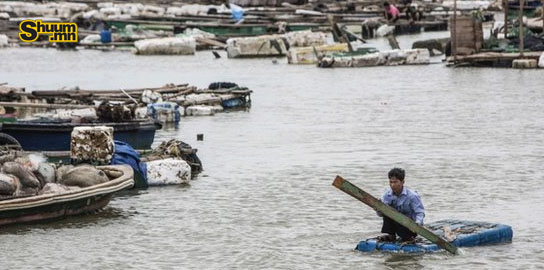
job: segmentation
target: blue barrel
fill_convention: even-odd
[[[107,30],[102,30],[100,33],[101,42],[104,43],[108,43],[112,42],[112,36],[111,31]]]

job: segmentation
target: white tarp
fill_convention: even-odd
[[[538,67],[543,68],[544,68],[544,51],[539,58]]]

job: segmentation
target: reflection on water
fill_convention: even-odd
[[[116,223],[120,221],[116,219],[125,219],[138,213],[133,209],[119,209],[108,206],[103,209],[92,213],[60,218],[54,220],[34,222],[23,224],[10,225],[4,226],[0,232],[0,235],[11,234],[16,234],[21,235],[30,234],[36,232],[43,232],[52,231],[60,229],[79,228],[98,226],[107,226],[107,224]]]
[[[52,89],[68,86],[95,89],[154,87],[173,82],[205,87],[215,81],[229,81],[254,89],[250,111],[221,113],[211,117],[183,117],[178,129],[168,127],[157,132],[156,143],[173,138],[181,139],[196,148],[206,170],[189,186],[153,188],[120,195],[99,216],[83,216],[35,226],[20,226],[22,232],[7,228],[2,230],[1,250],[7,259],[4,268],[61,268],[158,269],[231,269],[334,269],[361,268],[378,269],[417,268],[542,268],[544,259],[542,251],[544,210],[538,207],[542,193],[538,188],[544,176],[541,166],[544,154],[542,70],[447,68],[440,65],[385,67],[353,69],[319,69],[313,66],[291,66],[282,61],[273,65],[270,59],[216,59],[208,52],[200,52],[193,56],[136,56],[128,53],[91,51],[61,52],[39,49],[0,49],[0,81],[33,89]],[[378,197],[387,186],[387,171],[396,165],[407,171],[406,185],[420,192],[426,209],[426,221],[453,218],[505,223],[514,226],[513,244],[465,249],[465,253],[455,256],[444,254],[402,256],[377,253],[366,254],[352,251],[358,241],[378,235],[382,220],[369,208],[331,186],[334,176],[340,175]],[[423,36],[400,36],[399,41],[404,48],[414,40],[434,36],[427,34]],[[196,134],[204,134],[204,141],[196,141]],[[48,254],[34,257],[23,255],[28,254]],[[377,41],[376,48],[387,42]]]

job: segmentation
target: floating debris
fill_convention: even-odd
[[[354,55],[348,54],[344,56],[327,56],[322,59],[319,64],[319,67],[360,67],[383,66],[381,65],[390,66],[405,65],[426,64],[430,64],[430,55],[428,49],[413,49],[409,50],[394,50],[363,54],[361,55]]]
[[[24,92],[24,89],[5,86],[0,86],[0,92],[5,94],[0,99],[0,106],[7,108],[17,108],[24,109],[33,108],[27,119],[46,119],[69,120],[74,123],[81,123],[94,121],[111,122],[117,122],[130,121],[136,119],[144,119],[150,117],[163,122],[178,122],[182,116],[213,115],[218,112],[247,109],[251,107],[250,95],[253,92],[246,87],[241,87],[234,83],[218,82],[210,84],[208,88],[202,89],[186,84],[168,84],[162,87],[119,90],[86,90],[82,89],[66,90],[47,90]]]

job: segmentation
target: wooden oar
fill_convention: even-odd
[[[337,176],[332,184],[334,186],[350,195],[364,203],[407,228],[411,231],[424,237],[433,243],[455,255],[458,249],[447,241],[421,226],[416,223],[411,219],[390,206],[383,203],[382,202],[353,184],[339,176]]]

